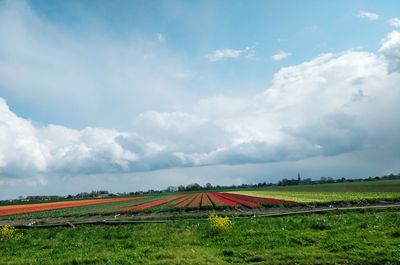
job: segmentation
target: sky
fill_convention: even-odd
[[[300,171],[303,178],[338,177],[366,177],[400,172],[400,103],[400,1],[374,1],[348,0],[328,1],[155,1],[0,0],[0,199],[39,194],[63,195],[101,189],[117,192],[157,189],[189,183],[228,185],[245,183],[274,182],[282,178],[295,178]]]

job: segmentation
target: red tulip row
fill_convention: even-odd
[[[187,196],[189,195],[184,194],[183,196],[176,200],[172,201],[168,204],[168,207],[170,207],[174,208],[176,205],[181,203],[182,202],[187,200],[188,199]]]
[[[171,207],[172,205],[175,206],[177,208],[182,208],[187,207],[196,196],[196,194],[191,194],[189,195],[185,195],[185,200],[183,200],[178,203],[174,205],[172,203]]]
[[[202,197],[202,193],[198,193],[195,197],[190,203],[188,206],[190,208],[198,208],[200,205]]]
[[[262,207],[262,205],[285,203],[294,203],[290,201],[269,198],[265,198],[245,195],[223,192],[222,193],[216,192],[211,192],[209,193],[200,193],[177,195],[135,206],[121,209],[121,211],[139,211],[162,205],[162,209],[171,210],[178,208],[185,208],[189,209],[200,208],[207,208],[236,207],[248,207],[246,208]]]
[[[254,202],[245,200],[238,198],[235,197],[230,194],[226,193],[219,193],[219,197],[220,196],[231,201],[238,203],[242,205],[247,206],[252,208],[253,207],[260,207],[263,206],[259,204]]]
[[[177,196],[166,197],[168,198],[158,200],[143,204],[131,207],[123,208],[119,210],[121,211],[139,211],[143,210],[157,206],[168,203],[169,202],[184,196],[185,195],[175,195]]]
[[[226,206],[222,201],[218,200],[218,198],[213,194],[215,193],[208,193],[208,195],[207,193],[208,197],[214,206],[214,207],[218,207],[216,208]]]
[[[224,198],[220,193],[214,192],[212,193],[210,193],[210,198],[213,202],[215,206],[225,206],[240,207],[240,204],[237,203],[231,200]]]
[[[251,201],[263,204],[275,204],[290,203],[294,203],[294,201],[285,200],[270,198],[259,197],[246,195],[231,193],[222,193],[223,195],[227,195],[233,197],[234,197],[248,201]]]
[[[201,207],[212,207],[213,205],[208,195],[206,194],[208,193],[202,193],[201,200]]]

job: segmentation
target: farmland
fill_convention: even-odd
[[[341,183],[318,185],[305,185],[251,189],[181,193],[173,192],[107,199],[79,200],[0,206],[0,224],[16,224],[18,228],[37,227],[72,221],[77,227],[73,229],[64,227],[17,229],[18,240],[0,240],[0,264],[241,264],[245,263],[278,264],[285,263],[308,264],[316,263],[395,264],[400,262],[398,248],[400,244],[400,207],[381,209],[350,209],[338,210],[330,208],[330,204],[342,205],[397,204],[400,200],[399,181],[376,181],[369,183]],[[222,216],[226,216],[233,221],[232,227],[219,233],[211,233],[210,224],[206,218],[210,212],[215,212]],[[306,212],[319,207],[325,211],[318,213]],[[36,223],[26,226],[33,219]],[[272,213],[274,218],[264,217]],[[87,221],[92,222],[97,225],[88,225]]]
[[[279,186],[268,187],[263,189],[267,190],[284,191],[297,191],[330,192],[400,192],[400,179],[394,179],[390,180],[367,181],[359,182],[354,182],[332,183],[321,184],[301,185]]]
[[[19,214],[26,213],[38,212],[67,208],[83,206],[91,205],[102,204],[113,202],[126,201],[131,200],[140,199],[140,197],[129,197],[127,198],[100,199],[84,200],[69,201],[51,202],[49,203],[31,204],[16,205],[2,206],[0,209],[0,216]]]
[[[284,200],[294,201],[302,203],[323,202],[335,202],[352,201],[375,200],[388,200],[395,198],[400,200],[400,193],[392,192],[311,192],[289,191],[265,191],[267,190],[260,191],[246,191],[232,192],[232,194],[237,194],[253,196],[272,198]]]
[[[272,207],[294,207],[302,205],[328,205],[337,203],[358,204],[400,201],[400,180],[386,180],[382,181],[347,183],[341,183],[314,185],[278,186],[256,189],[231,190],[216,192],[169,193],[153,194],[132,197],[105,199],[65,201],[17,205],[0,206],[0,219],[32,219],[83,216],[122,214],[126,215],[165,212],[189,213],[195,211],[224,210],[224,209],[253,211],[267,211]]]
[[[219,193],[215,192],[210,193],[196,193],[175,195],[173,194],[157,196],[147,196],[94,200],[72,201],[32,204],[1,206],[0,209],[0,216],[14,218],[32,218],[55,217],[76,216],[112,213],[134,213],[141,212],[168,211],[191,210],[201,209],[205,210],[214,209],[237,208],[244,208],[249,209],[256,208],[260,208],[267,204],[295,203],[290,201],[232,194],[223,192]]]
[[[274,218],[233,219],[234,223],[232,230],[216,235],[209,235],[208,222],[184,222],[114,226],[99,225],[95,226],[83,225],[74,229],[66,228],[29,229],[19,231],[23,235],[21,240],[0,242],[0,264],[161,264],[249,264],[253,263],[268,264],[398,264],[400,257],[399,247],[400,243],[400,210],[391,210],[355,211],[320,215],[315,214]]]
[[[254,190],[248,190],[234,191],[231,193],[253,196],[265,197],[294,201],[302,203],[319,202],[331,202],[354,201],[352,202],[367,200],[383,200],[400,199],[400,179],[395,180],[387,180],[363,182],[356,182],[336,183],[312,185],[277,186]]]

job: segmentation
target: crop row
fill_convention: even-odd
[[[206,193],[202,193],[201,200],[201,207],[209,208],[213,207],[213,205],[210,199],[208,194]]]
[[[255,208],[265,206],[272,204],[290,203],[290,201],[270,198],[265,198],[247,195],[221,192],[211,192],[207,193],[197,193],[174,195],[159,197],[131,197],[123,198],[101,199],[68,201],[45,203],[4,206],[0,207],[0,216],[7,216],[30,213],[47,212],[46,216],[52,216],[52,210],[56,216],[57,210],[69,208],[69,209],[83,207],[83,206],[90,207],[89,205],[114,203],[121,201],[128,201],[125,205],[121,204],[120,208],[115,208],[114,212],[126,212],[155,211],[191,210],[198,209],[241,208]],[[129,203],[128,200],[136,200],[135,203]]]
[[[149,210],[156,209],[161,211],[165,210],[184,209],[192,210],[195,209],[228,208],[254,208],[261,207],[264,205],[290,203],[290,201],[284,200],[280,200],[269,198],[263,198],[259,197],[235,194],[227,193],[212,192],[208,193],[204,193],[186,194],[168,197],[151,202],[131,207],[120,209],[123,212],[136,212],[144,210]]]
[[[150,208],[155,207],[173,201],[185,195],[175,195],[177,196],[166,197],[168,198],[161,199],[143,204],[138,205],[136,206],[119,209],[123,212],[130,211],[141,211]]]
[[[98,199],[84,200],[66,201],[43,203],[30,204],[16,205],[0,206],[0,216],[4,216],[20,214],[39,212],[68,208],[86,206],[91,205],[104,204],[114,202],[126,201],[131,200],[136,200],[144,197],[127,197],[123,198]]]
[[[222,195],[227,195],[231,197],[231,198],[235,198],[247,201],[265,205],[266,204],[276,204],[289,203],[293,203],[293,201],[279,199],[271,198],[266,198],[253,196],[240,194],[228,193],[222,193]]]

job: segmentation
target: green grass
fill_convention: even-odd
[[[68,228],[36,229],[21,230],[23,237],[20,241],[0,241],[0,264],[252,264],[349,264],[400,264],[400,210],[396,210],[349,212],[320,215],[316,214],[274,218],[259,218],[235,220],[233,229],[218,235],[210,235],[207,222],[190,223],[186,222],[112,226],[79,226],[75,229]]]
[[[275,186],[256,189],[252,189],[231,191],[229,192],[247,195],[264,197],[268,197],[305,203],[314,202],[332,202],[349,201],[378,200],[382,199],[383,200],[400,199],[400,179],[394,180],[384,180],[376,181],[354,182],[334,183],[322,184],[302,185],[280,186]]]
[[[349,201],[356,202],[354,201],[373,200],[385,200],[400,199],[400,193],[396,192],[331,192],[289,191],[260,190],[246,190],[242,191],[229,192],[233,193],[254,196],[271,198],[294,201],[303,203],[318,202],[336,202]]]

